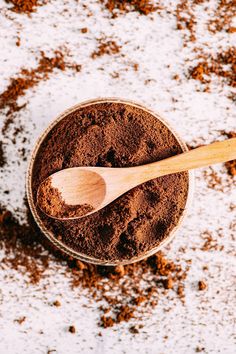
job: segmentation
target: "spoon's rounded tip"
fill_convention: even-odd
[[[71,205],[72,204],[67,204],[63,198],[59,189],[52,186],[52,177],[50,176],[43,181],[40,185],[37,192],[37,205],[43,213],[52,218],[60,220],[66,220],[80,218],[84,217],[90,214],[95,211],[95,208],[91,205],[87,203]]]

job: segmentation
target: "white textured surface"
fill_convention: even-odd
[[[111,20],[108,13],[101,13],[101,6],[95,1],[72,1],[52,0],[29,17],[22,14],[16,14],[8,10],[5,1],[0,0],[0,93],[8,85],[10,77],[18,73],[23,66],[30,68],[36,65],[40,49],[48,53],[62,46],[66,46],[71,54],[70,60],[82,65],[82,71],[76,74],[68,69],[64,72],[55,70],[48,81],[42,82],[19,99],[20,104],[28,101],[26,109],[17,113],[17,120],[28,128],[27,141],[24,146],[30,151],[37,137],[54,117],[65,109],[85,99],[107,96],[116,96],[136,100],[157,111],[171,123],[188,143],[201,143],[203,138],[208,143],[220,137],[220,130],[236,130],[236,119],[233,104],[227,97],[229,88],[214,77],[211,93],[197,92],[201,87],[198,82],[186,79],[187,65],[184,60],[194,58],[192,50],[195,45],[202,46],[207,52],[216,52],[221,45],[226,48],[235,41],[235,36],[224,33],[209,35],[204,24],[211,13],[204,12],[203,5],[199,5],[197,43],[183,48],[181,31],[174,30],[176,25],[174,16],[163,11],[162,16],[156,13],[148,17],[130,13]],[[63,264],[59,266],[52,263],[46,278],[37,286],[27,285],[27,280],[14,271],[7,269],[0,272],[0,353],[8,354],[23,353],[46,353],[50,348],[61,354],[68,353],[193,353],[197,347],[204,347],[206,353],[218,353],[231,354],[235,352],[235,269],[234,246],[235,228],[231,228],[236,218],[235,211],[230,211],[229,206],[236,203],[236,195],[232,179],[227,178],[224,166],[213,167],[229,186],[222,191],[209,188],[203,174],[207,169],[196,171],[195,200],[188,217],[179,233],[168,249],[168,257],[192,259],[192,264],[186,283],[186,306],[182,305],[176,297],[172,300],[163,297],[153,314],[143,319],[144,328],[135,336],[128,331],[130,324],[122,324],[110,329],[102,330],[97,327],[98,312],[96,303],[90,302],[85,292],[78,288],[72,291],[68,280],[63,273]],[[10,142],[11,130],[8,138],[4,138],[8,162],[1,179],[1,187],[12,192],[2,201],[12,209],[23,207],[25,163],[21,161],[18,152],[22,139],[19,133],[16,145]],[[89,57],[96,47],[96,39],[104,35],[114,37],[118,44],[122,44],[121,55],[105,56],[93,60]],[[206,230],[211,230],[219,245],[225,245],[222,251],[200,251],[204,241],[200,234]],[[209,289],[204,293],[197,290],[197,281],[205,278]],[[70,324],[75,324],[78,332],[73,335],[67,331]],[[59,309],[49,305],[56,299],[60,299],[62,305]],[[13,320],[26,315],[25,321],[21,326]],[[21,39],[21,46],[17,48],[15,44],[18,33]],[[181,77],[180,83],[172,79],[176,73]],[[139,64],[139,70],[135,72],[132,66],[134,62]],[[115,79],[110,75],[119,71],[120,77]],[[83,35],[80,30],[86,26],[89,31]],[[210,1],[208,7],[215,6],[217,1]],[[208,265],[209,271],[202,271],[203,265]],[[182,246],[186,248],[185,254],[180,251]],[[166,2],[171,9],[171,0]],[[102,338],[96,335],[101,330]],[[87,10],[83,9],[83,4],[87,4]],[[87,17],[90,10],[94,15]],[[24,211],[19,211],[20,218]]]

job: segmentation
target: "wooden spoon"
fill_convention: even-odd
[[[232,138],[224,141],[214,143],[207,146],[200,147],[184,153],[159,161],[141,166],[125,168],[89,167],[77,167],[65,169],[55,173],[42,182],[38,190],[37,197],[37,203],[41,210],[49,216],[54,218],[63,220],[80,218],[93,213],[103,208],[123,194],[133,188],[147,181],[161,176],[184,171],[231,160],[236,159],[236,138]]]

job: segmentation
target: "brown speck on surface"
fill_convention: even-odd
[[[60,307],[61,306],[61,302],[59,300],[55,300],[53,303],[54,306],[56,307]]]
[[[26,316],[23,316],[17,319],[15,319],[15,323],[16,322],[20,325],[25,322],[26,318]]]
[[[130,333],[135,334],[139,333],[139,329],[135,326],[131,326],[129,329]]]
[[[18,35],[16,42],[16,46],[18,46],[18,48],[21,44],[21,40],[19,36]]]
[[[173,77],[173,79],[177,81],[181,79],[180,78],[178,74],[175,74]]]
[[[82,28],[81,29],[81,33],[83,33],[83,34],[88,32],[88,28],[86,27]]]
[[[231,160],[233,161],[229,161],[225,163],[225,165],[229,175],[234,176],[236,176],[236,160]]]
[[[74,325],[69,326],[69,329],[68,329],[70,333],[74,333],[72,334],[76,333],[76,329]]]
[[[102,315],[101,318],[101,323],[100,323],[102,327],[106,328],[111,327],[113,327],[115,322],[114,321],[110,316],[107,316],[107,317],[104,315]]]
[[[196,352],[199,353],[206,351],[205,350],[205,348],[203,347],[197,346],[195,349]]]
[[[163,284],[165,289],[172,289],[173,287],[173,282],[171,278],[168,278],[163,280]]]
[[[185,295],[184,292],[184,288],[183,284],[180,284],[177,289],[177,293],[182,301],[183,300],[184,300]]]
[[[207,285],[205,281],[201,280],[198,282],[198,288],[201,292],[202,291],[207,289]]]

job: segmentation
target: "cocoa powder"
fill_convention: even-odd
[[[46,56],[42,50],[39,60],[38,65],[35,69],[28,69],[22,68],[18,76],[10,79],[10,82],[6,89],[0,94],[0,110],[6,109],[6,119],[2,129],[2,133],[5,134],[9,126],[9,125],[13,123],[14,117],[13,113],[17,112],[26,106],[26,104],[19,106],[17,102],[18,98],[24,95],[27,90],[33,87],[38,84],[42,80],[46,80],[49,78],[49,74],[52,73],[55,68],[64,71],[66,67],[64,57],[63,51],[56,50],[54,52],[54,56],[50,57]]]
[[[190,77],[194,79],[199,81],[204,84],[208,84],[211,80],[212,75],[215,75],[222,79],[230,86],[234,88],[236,87],[236,47],[231,47],[226,50],[218,52],[216,55],[203,56],[203,59],[194,67],[189,70]]]
[[[229,33],[234,33],[236,32],[236,28],[233,24],[233,21],[235,17],[236,0],[219,0],[217,6],[211,19],[209,20],[208,25],[208,30],[213,33],[215,33],[224,30],[228,32]]]
[[[164,124],[150,114],[138,108],[120,103],[100,103],[82,108],[70,114],[57,124],[46,136],[39,149],[34,161],[32,184],[32,191],[36,202],[38,188],[41,182],[55,172],[65,168],[84,166],[129,167],[156,161],[182,152],[182,149],[176,139]],[[169,234],[177,224],[184,210],[188,191],[188,173],[180,173],[159,178],[148,182],[131,190],[103,209],[91,215],[78,220],[59,221],[51,219],[38,210],[38,214],[47,229],[53,233],[63,243],[77,252],[103,260],[128,260],[142,255],[159,245]]]
[[[106,54],[109,55],[119,54],[121,47],[112,39],[104,36],[98,39],[97,40],[98,44],[96,50],[92,52],[91,57],[93,59],[97,59],[95,58],[100,57]]]
[[[10,9],[18,13],[24,13],[28,14],[34,12],[37,7],[37,6],[41,6],[47,3],[49,1],[45,0],[5,0],[6,2],[11,4],[13,5]]]
[[[126,12],[135,11],[141,14],[146,15],[150,14],[158,9],[158,7],[153,1],[149,0],[121,0],[123,1],[117,0],[100,0],[101,3],[104,4],[107,9],[112,13],[113,17],[117,16],[117,10],[121,12]]]

